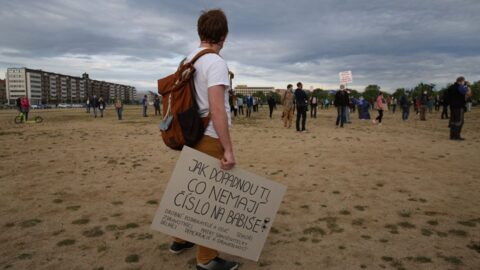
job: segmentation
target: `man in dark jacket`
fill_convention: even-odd
[[[402,109],[402,120],[406,121],[407,120],[408,120],[409,115],[410,103],[409,98],[407,93],[404,93],[401,98],[400,101],[400,105]]]
[[[466,97],[471,96],[471,91],[468,86],[468,82],[466,82],[464,77],[458,77],[456,81],[453,85],[449,87],[447,91],[448,103],[450,106],[451,114],[449,126],[450,128],[450,140],[465,140],[460,135],[464,122],[464,114],[466,102]]]
[[[348,102],[348,97],[343,85],[341,85],[339,90],[335,95],[334,104],[337,109],[337,114],[336,125],[338,128],[339,124],[342,129],[346,119],[345,115],[346,111]]]
[[[448,112],[448,106],[449,108],[448,99],[448,91],[445,91],[442,95],[440,102],[442,106],[442,110],[441,119],[449,119]]]
[[[98,103],[98,98],[95,94],[90,101],[90,105],[93,110],[94,117],[97,118],[97,108],[99,104]]]
[[[295,102],[297,110],[296,127],[297,132],[302,132],[306,131],[305,124],[306,126],[306,114],[308,103],[308,98],[305,92],[302,88],[303,86],[301,82],[297,82],[297,88],[294,93],[295,97]],[[300,128],[300,118],[302,121],[302,125],[300,130]]]
[[[426,114],[427,106],[429,102],[429,98],[427,94],[427,91],[425,91],[421,94],[420,101],[420,120],[422,121],[426,121]]]
[[[272,117],[273,110],[276,106],[276,102],[274,96],[273,98],[273,94],[269,95],[269,96],[267,100],[269,108],[269,110],[270,114],[269,115],[271,119]]]

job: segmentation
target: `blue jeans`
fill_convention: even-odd
[[[122,116],[123,110],[122,108],[118,108],[116,109],[117,111],[118,120],[122,120]]]
[[[407,120],[409,116],[409,108],[408,106],[404,106],[403,108],[402,106],[402,120]]]
[[[342,128],[346,120],[345,114],[346,108],[346,106],[338,106],[337,109],[337,117],[336,124],[338,127],[339,123]]]

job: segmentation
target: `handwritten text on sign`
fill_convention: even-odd
[[[188,147],[184,147],[178,160],[152,224],[152,229],[201,245],[234,255],[257,261],[273,222],[275,216],[286,190],[285,186],[255,175],[236,167],[227,171],[220,169],[218,160]]]
[[[339,73],[340,79],[340,83],[343,84],[352,83],[353,80],[352,73],[351,71],[343,71],[345,72],[341,72]]]

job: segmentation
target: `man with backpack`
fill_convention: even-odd
[[[464,122],[464,115],[466,103],[466,98],[472,96],[471,90],[468,86],[468,82],[466,82],[464,77],[458,77],[455,83],[447,89],[447,97],[451,112],[449,125],[450,129],[450,140],[456,140],[460,141],[465,140],[460,135]]]
[[[198,108],[198,112],[203,119],[210,117],[204,133],[200,140],[194,146],[195,149],[218,159],[223,170],[228,170],[234,167],[235,163],[235,158],[233,152],[232,142],[230,137],[229,128],[231,121],[230,115],[229,96],[230,81],[227,63],[222,57],[218,55],[223,46],[228,33],[228,24],[227,19],[223,11],[219,9],[204,11],[199,18],[197,24],[197,30],[201,41],[200,47],[196,49],[187,57],[186,62],[192,61],[195,71],[193,78],[196,93],[195,98]],[[196,258],[197,260],[196,270],[232,270],[238,268],[238,264],[234,262],[224,260],[218,257],[218,251],[198,245]],[[195,244],[185,241],[181,239],[175,238],[170,248],[171,253],[178,254],[188,249],[192,248]],[[196,55],[207,49],[211,50],[215,53],[207,53],[197,59]]]

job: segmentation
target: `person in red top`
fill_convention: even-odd
[[[372,120],[375,125],[376,121],[377,119],[378,121],[378,125],[381,125],[382,120],[383,116],[384,107],[383,98],[383,93],[381,92],[380,91],[379,95],[376,100],[375,106],[378,111],[379,114],[376,119]]]
[[[20,102],[21,109],[21,113],[22,112],[24,113],[25,121],[28,121],[28,115],[30,107],[30,104],[28,99],[25,95],[24,98],[23,96]]]

